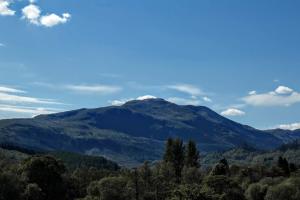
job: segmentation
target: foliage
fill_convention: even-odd
[[[0,177],[0,200],[99,200],[300,200],[300,171],[297,165],[290,163],[288,158],[279,157],[277,163],[270,166],[258,165],[232,165],[229,160],[223,158],[218,161],[213,168],[200,168],[199,152],[195,144],[191,141],[185,145],[181,139],[169,139],[166,144],[165,159],[154,164],[147,162],[137,168],[116,168],[108,163],[101,164],[102,160],[66,153],[60,154],[62,161],[56,157],[47,155],[29,155],[17,160],[11,161],[12,157],[0,157],[1,164]],[[79,158],[78,164],[74,163],[74,167],[66,167],[64,160],[74,162],[75,158]]]

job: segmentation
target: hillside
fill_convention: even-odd
[[[51,151],[55,150],[73,152],[91,155],[100,155],[118,162],[123,165],[132,166],[147,160],[153,161],[161,158],[164,147],[165,140],[170,137],[179,137],[185,140],[192,139],[196,141],[199,147],[202,152],[223,151],[247,144],[258,149],[265,150],[274,149],[282,144],[286,141],[272,133],[258,130],[235,122],[223,117],[206,107],[198,106],[180,106],[161,99],[150,99],[141,101],[132,101],[128,102],[122,106],[113,106],[94,109],[83,109],[55,114],[38,116],[32,119],[22,119],[0,120],[0,143],[11,143],[30,148]]]
[[[228,160],[229,163],[242,166],[256,165],[269,166],[276,165],[279,157],[283,157],[297,165],[300,166],[300,139],[293,142],[280,146],[280,147],[270,151],[261,151],[246,147],[242,148],[237,148],[222,152],[218,152],[210,153],[203,155],[202,159],[202,163],[204,167],[211,166],[219,160],[224,158]]]

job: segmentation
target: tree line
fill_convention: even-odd
[[[20,162],[10,161],[9,158],[0,157],[0,200],[300,200],[300,175],[298,167],[283,157],[279,157],[277,164],[272,166],[264,166],[260,165],[250,166],[245,166],[231,165],[225,158],[221,160],[212,167],[208,168],[201,167],[201,160],[200,153],[195,142],[191,141],[185,143],[180,139],[174,139],[170,138],[166,142],[165,152],[161,161],[154,163],[145,162],[144,164],[138,167],[130,169],[126,168],[112,168],[106,169],[99,167],[80,167],[67,169],[63,162],[49,155],[32,155]]]

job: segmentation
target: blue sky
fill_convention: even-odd
[[[250,1],[230,0],[225,1],[209,0],[174,1],[168,0],[75,0],[43,0],[38,1],[16,0],[12,1],[0,0],[0,118],[24,117],[85,107],[90,108],[117,104],[146,95],[160,97],[181,104],[190,104],[207,106],[233,120],[263,129],[280,126],[284,128],[300,128],[299,118],[300,104],[300,23],[299,2],[291,0],[254,0]]]

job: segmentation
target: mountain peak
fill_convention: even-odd
[[[174,104],[170,102],[169,102],[162,98],[148,98],[144,99],[138,99],[129,101],[122,105],[125,107],[133,105],[142,104],[159,104],[163,105],[170,104]]]

